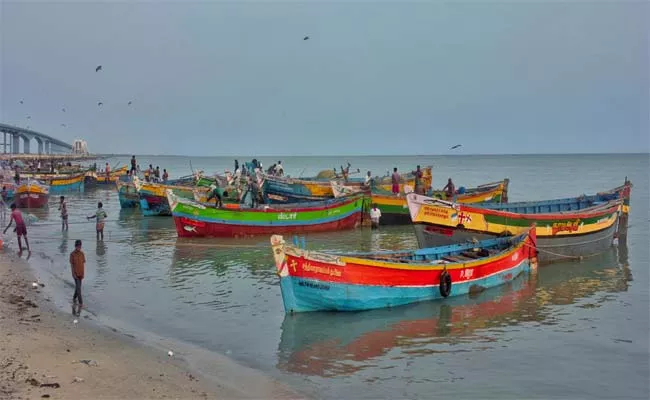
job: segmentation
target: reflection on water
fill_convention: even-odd
[[[626,251],[626,246],[622,243],[618,253],[616,248],[588,262],[557,264],[542,268],[535,274],[520,277],[509,284],[486,291],[473,298],[465,296],[444,301],[430,302],[404,307],[356,313],[304,313],[285,316],[278,353],[278,368],[287,372],[328,377],[351,374],[405,357],[420,357],[440,353],[476,352],[493,348],[499,340],[503,328],[531,322],[553,326],[561,316],[555,315],[552,306],[580,303],[579,307],[596,307],[601,303],[610,299],[606,294],[627,290],[627,266],[618,264],[617,256]]]
[[[61,293],[67,309],[72,285],[68,256],[76,239],[82,239],[86,257],[87,289],[84,295],[89,311],[164,336],[181,339],[211,350],[221,352],[307,391],[313,389],[316,398],[416,398],[431,397],[431,379],[437,374],[464,376],[463,384],[436,385],[437,395],[452,394],[461,397],[487,397],[486,389],[518,387],[539,397],[563,397],[556,392],[539,390],[548,381],[558,382],[562,391],[573,383],[557,366],[565,345],[586,350],[579,356],[564,361],[566,367],[635,395],[635,378],[626,379],[631,370],[641,374],[647,371],[647,354],[640,350],[645,362],[629,356],[642,340],[636,332],[647,342],[647,272],[647,225],[636,223],[629,233],[630,251],[622,244],[618,250],[596,259],[541,267],[536,276],[522,277],[507,285],[469,297],[463,297],[393,309],[351,314],[285,315],[268,237],[241,239],[177,239],[172,217],[143,217],[139,209],[121,210],[114,187],[103,187],[67,196],[71,231],[61,233],[57,197],[51,197],[49,209],[33,210],[38,220],[28,229],[36,261],[31,263],[46,281],[46,290]],[[438,184],[443,185],[449,175],[469,186],[511,175],[512,199],[539,199],[566,196],[567,186],[588,194],[620,183],[620,179],[639,163],[633,182],[647,182],[647,157],[640,163],[627,156],[610,162],[608,157],[564,157],[531,157],[443,158],[437,168]],[[369,251],[418,247],[411,225],[305,235],[308,248],[347,251]],[[393,164],[399,168],[430,163],[425,159],[398,159],[360,158],[372,172]],[[104,243],[95,241],[95,223],[85,218],[95,212],[98,200],[103,202],[108,215]],[[646,221],[640,205],[648,203],[647,186],[633,190],[633,220]],[[176,172],[189,167],[187,158],[166,158],[152,163]],[[326,161],[289,159],[286,166],[304,161],[298,170]],[[530,366],[523,381],[520,377],[527,361]],[[211,172],[220,169],[209,164],[201,168]],[[635,268],[634,287],[628,264]],[[148,165],[152,160],[138,157],[141,164]],[[582,177],[579,187],[575,185],[574,176]],[[598,357],[607,357],[607,364],[600,363]],[[633,340],[632,345],[613,339]],[[600,388],[593,388],[590,393],[601,393]],[[608,169],[598,168],[607,161]],[[575,174],[565,174],[570,167]]]

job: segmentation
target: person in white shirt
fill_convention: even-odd
[[[282,176],[283,174],[283,167],[280,160],[278,162],[275,167],[275,175],[278,176]]]
[[[371,171],[368,171],[366,176],[365,179],[364,183],[366,186],[370,186],[372,180]]]
[[[381,215],[381,211],[377,208],[376,204],[373,204],[371,209],[370,212],[371,225],[371,229],[378,229]]]

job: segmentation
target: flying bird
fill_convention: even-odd
[[[19,101],[20,104],[24,104],[24,101],[22,100]]]
[[[62,127],[66,127],[66,124],[61,124]]]
[[[304,41],[309,40],[309,36],[305,36],[303,39]]]
[[[104,104],[102,102],[98,102],[97,104],[98,106],[102,106]]]
[[[98,65],[95,70],[95,72],[97,72],[101,70],[102,70],[102,66],[100,65]]]
[[[64,108],[62,108],[62,112],[66,112],[66,109]]]
[[[132,103],[132,101],[130,101],[129,100],[128,105],[131,105]]]
[[[458,144],[453,146],[449,149],[451,150],[462,147],[462,145],[460,144]]]
[[[26,119],[29,119],[27,120],[31,119],[31,116],[27,116]]]

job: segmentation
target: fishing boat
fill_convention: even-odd
[[[353,197],[296,205],[263,205],[253,208],[239,204],[226,204],[221,208],[206,206],[197,202],[179,197],[173,191],[167,190],[167,196],[179,237],[238,237],[265,234],[270,234],[274,232],[315,232],[332,231],[355,228],[361,221],[363,200],[359,197]]]
[[[411,218],[413,222],[419,246],[423,248],[448,245],[476,240],[483,240],[500,236],[518,234],[534,223],[537,225],[538,250],[540,263],[590,256],[604,251],[611,246],[617,230],[627,228],[616,223],[625,201],[624,195],[629,197],[631,184],[626,181],[626,185],[611,191],[590,196],[533,202],[520,202],[504,204],[485,204],[478,206],[449,202],[412,193],[406,196]]]
[[[479,342],[485,339],[485,332],[495,329],[513,328],[530,323],[552,324],[556,316],[556,307],[580,302],[584,304],[596,303],[598,294],[628,291],[627,268],[617,263],[616,248],[611,250],[585,263],[575,263],[569,268],[558,265],[540,269],[536,274],[523,275],[509,283],[473,296],[462,296],[441,301],[419,303],[395,309],[380,309],[359,313],[310,313],[288,314],[284,317],[277,354],[277,366],[280,370],[303,375],[328,377],[348,376],[371,365],[378,365],[408,354],[410,362],[419,357],[430,357],[430,351],[422,351],[423,343],[435,344],[435,348],[442,347],[442,351],[466,341]]]
[[[116,186],[119,200],[121,208],[137,208],[140,203],[140,199],[135,185],[132,180],[126,180],[120,179],[116,181]]]
[[[94,172],[94,179],[97,185],[113,185],[119,180],[121,176],[127,175],[129,171],[129,167],[125,165],[116,169],[111,170],[108,175],[104,172]]]
[[[190,186],[173,185],[173,181],[166,184],[160,183],[148,182],[141,180],[137,177],[133,177],[133,183],[137,191],[139,200],[140,208],[144,216],[172,216],[171,210],[165,190],[170,189],[178,196],[188,199],[193,199],[194,195],[194,187]]]
[[[371,191],[370,198],[370,204],[376,204],[381,213],[381,217],[380,224],[385,225],[411,224],[411,220],[405,195],[396,196],[387,191],[375,188]],[[508,178],[501,181],[481,185],[475,188],[464,189],[455,195],[456,202],[465,204],[480,203],[503,203],[507,202]],[[363,189],[342,185],[336,182],[331,183],[335,197],[352,193],[363,191]],[[441,191],[430,191],[430,196],[438,198],[446,198],[446,194]],[[406,184],[403,189],[405,193],[410,193],[414,190]]]
[[[266,176],[262,188],[264,194],[273,203],[294,203],[335,197],[330,179],[307,178],[301,179],[296,179],[285,177]],[[373,188],[390,192],[392,188],[391,177],[375,177]],[[335,179],[338,184],[353,188],[362,188],[365,184],[365,179],[361,178],[352,178],[347,181]],[[400,189],[400,193],[404,193],[404,186],[415,187],[415,178],[413,173],[401,174]],[[422,185],[426,193],[431,189],[431,176],[432,166],[421,169],[423,175],[422,180]]]
[[[49,186],[46,185],[34,179],[27,179],[19,184],[16,188],[15,197],[15,203],[18,208],[42,208],[48,205],[49,198]]]
[[[37,180],[49,186],[51,193],[79,192],[83,192],[85,187],[84,185],[85,171],[80,171],[72,173],[58,173],[54,174],[48,173],[27,173],[23,174],[23,178],[33,179]]]
[[[332,253],[309,251],[302,246],[286,244],[281,235],[272,235],[271,243],[277,270],[279,275],[284,306],[286,313],[317,311],[358,311],[399,306],[424,301],[434,300],[476,292],[511,281],[520,274],[536,267],[535,230],[534,226],[517,236],[491,239],[487,241],[408,251],[361,253]]]

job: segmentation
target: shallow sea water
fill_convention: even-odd
[[[418,165],[434,164],[434,186],[442,187],[450,176],[458,186],[471,186],[510,177],[510,201],[558,198],[605,190],[622,184],[626,175],[633,183],[628,239],[596,258],[541,267],[536,275],[520,277],[512,283],[475,295],[397,308],[358,313],[322,313],[285,316],[267,236],[247,239],[178,239],[170,217],[143,217],[138,210],[120,210],[115,188],[88,189],[84,194],[69,194],[70,232],[61,234],[55,195],[48,209],[28,211],[39,219],[28,230],[34,252],[30,262],[48,281],[48,289],[66,309],[73,290],[67,260],[75,239],[82,238],[88,262],[84,296],[89,312],[101,318],[121,321],[126,325],[219,352],[281,380],[305,394],[319,398],[430,398],[442,396],[473,398],[647,398],[649,369],[649,188],[648,183],[649,155],[628,155],[341,157],[283,157],[286,173],[307,176],[350,161],[353,169],[382,174],[396,165],[402,172]],[[411,226],[381,228],[378,232],[363,229],[306,236],[310,248],[368,250],[409,248],[417,245]],[[191,158],[179,157],[138,157],[140,166],[151,163],[168,169],[173,177],[190,173],[193,167],[210,173],[233,167],[231,158]],[[105,243],[96,243],[93,224],[84,218],[94,212],[97,201],[102,201],[108,213]],[[128,159],[109,159],[113,166]],[[261,158],[267,166],[276,160]]]

